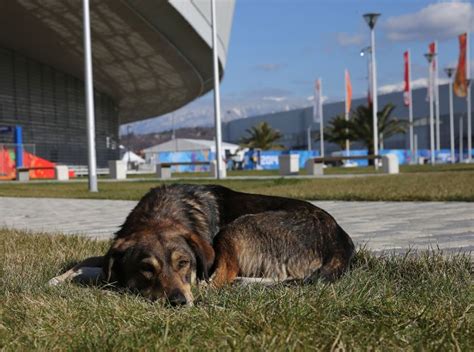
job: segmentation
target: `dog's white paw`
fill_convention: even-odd
[[[61,280],[56,277],[55,277],[51,279],[47,282],[47,286],[57,286],[61,284],[62,282],[62,280]]]

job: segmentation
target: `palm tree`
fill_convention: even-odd
[[[359,105],[349,121],[345,122],[345,126],[350,130],[350,137],[354,140],[362,142],[367,147],[369,156],[374,153],[373,144],[373,124],[372,107]],[[384,138],[389,138],[394,135],[400,133],[405,133],[408,125],[406,121],[399,120],[391,117],[391,114],[395,108],[395,104],[389,103],[384,106],[382,110],[377,112],[378,122],[378,129],[379,135],[383,135]],[[369,164],[373,164],[373,161],[369,160]]]
[[[347,122],[344,115],[339,115],[334,117],[324,129],[324,136],[327,141],[338,145],[341,149],[345,149],[346,140],[352,141],[354,138],[351,131],[348,127]]]
[[[281,133],[277,130],[275,130],[266,122],[262,122],[245,131],[250,135],[241,139],[240,143],[241,147],[256,148],[264,150],[275,149],[282,149],[283,146],[274,143],[282,137]]]

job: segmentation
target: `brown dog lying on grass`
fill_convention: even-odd
[[[78,278],[102,280],[138,293],[152,300],[165,297],[172,305],[185,304],[191,305],[193,301],[191,287],[197,280],[206,281],[213,272],[213,285],[218,286],[232,282],[236,276],[266,277],[274,280],[297,279],[306,279],[312,275],[331,280],[341,275],[347,268],[354,252],[354,246],[350,238],[329,214],[308,202],[287,198],[241,193],[216,185],[188,185],[178,184],[151,189],[131,212],[115,237],[106,256],[89,258],[65,273],[49,281],[52,286]]]

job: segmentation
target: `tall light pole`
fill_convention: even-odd
[[[222,142],[221,125],[220,102],[219,70],[217,40],[217,32],[216,11],[215,0],[211,0],[212,32],[213,54],[214,83],[214,96],[215,118],[215,126],[216,148],[216,165],[217,169],[216,176],[217,179],[225,178],[225,170],[222,166],[222,156],[221,152]]]
[[[430,116],[430,154],[431,165],[435,165],[435,154],[434,129],[434,125],[433,96],[432,81],[433,77],[432,62],[436,54],[430,52],[425,54],[426,59],[428,60],[429,66],[429,75],[428,88],[429,94]]]
[[[378,13],[368,13],[363,15],[363,17],[367,23],[370,29],[371,33],[371,62],[372,94],[373,121],[373,128],[374,150],[374,154],[378,156],[378,128],[377,113],[378,109],[377,88],[376,70],[375,47],[375,33],[374,28],[378,18],[381,15]],[[375,159],[374,164],[376,169],[378,169],[378,164]]]
[[[467,89],[468,89],[467,94],[467,130],[468,128],[467,135],[467,142],[468,152],[467,159],[469,163],[472,161],[472,118],[471,95],[471,87],[472,83],[470,67],[471,64],[470,59],[470,33],[468,30],[466,41],[466,50],[467,54],[466,65],[467,78],[468,82]]]
[[[449,79],[449,103],[450,125],[450,143],[451,159],[451,163],[455,163],[455,153],[454,142],[455,144],[454,137],[454,124],[453,103],[453,92],[452,83],[453,85],[452,78],[454,71],[455,73],[455,68],[449,67],[444,69]]]
[[[92,60],[91,51],[90,17],[89,10],[89,0],[83,0],[83,23],[84,45],[84,52],[85,92],[86,103],[87,121],[88,153],[88,176],[89,192],[98,192],[97,180],[96,159],[95,134],[95,121],[94,108],[93,85]]]

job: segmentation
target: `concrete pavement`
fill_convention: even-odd
[[[312,202],[332,214],[359,246],[365,245],[370,249],[376,251],[390,250],[403,251],[409,248],[425,249],[438,247],[447,251],[461,251],[474,252],[474,203],[456,202],[356,202],[334,201],[318,201]],[[31,198],[16,198],[0,197],[0,226],[53,233],[77,234],[93,238],[104,239],[110,238],[122,223],[136,202],[131,201]]]

